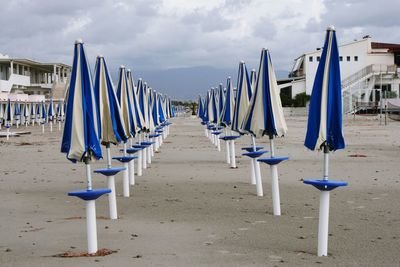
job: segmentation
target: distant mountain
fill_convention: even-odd
[[[179,68],[160,70],[137,71],[133,73],[135,81],[139,78],[143,78],[143,80],[148,82],[152,88],[168,95],[173,99],[180,100],[196,100],[199,94],[204,95],[209,88],[218,86],[221,82],[225,86],[227,77],[231,75],[234,86],[236,86],[237,73],[237,69],[224,69],[205,66],[198,66],[200,67]],[[287,77],[288,71],[278,71],[276,73],[278,79]],[[113,73],[114,83],[118,82],[116,73]]]

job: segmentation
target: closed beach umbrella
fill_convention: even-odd
[[[253,96],[249,108],[248,113],[251,118],[246,120],[245,129],[254,135],[259,137],[263,135],[269,136],[271,158],[275,158],[274,139],[275,136],[283,136],[287,131],[287,126],[284,118],[280,95],[279,96],[280,90],[277,83],[275,73],[271,61],[270,55],[268,49],[263,49],[262,51],[259,69]],[[272,184],[273,211],[276,216],[281,216],[279,186],[277,164],[273,160],[268,159],[261,161],[270,164]],[[287,158],[279,157],[280,160],[286,160]]]
[[[114,88],[104,57],[99,55],[96,60],[94,83],[94,93],[96,106],[98,107],[99,123],[98,133],[101,143],[106,146],[107,158],[107,168],[111,170],[111,159],[110,144],[116,145],[122,141],[126,142],[128,138],[126,137],[120,107]],[[108,188],[112,191],[108,194],[109,208],[109,214],[111,219],[118,219],[115,186],[115,180],[114,175],[109,175],[107,179]]]
[[[235,102],[232,84],[231,77],[228,77],[227,81],[227,85],[224,99],[225,99],[223,107],[221,112],[220,119],[220,124],[228,128],[231,124],[233,119],[234,107]]]
[[[218,110],[219,118],[221,114],[224,106],[225,98],[224,91],[222,83],[220,83],[218,89]]]
[[[263,48],[261,55],[260,63],[256,85],[243,125],[244,130],[247,131],[256,137],[260,137],[264,135],[272,136],[282,136],[286,133],[287,129],[286,123],[283,115],[283,111],[279,94],[279,90],[268,50]]]
[[[135,127],[135,133],[136,133],[140,132],[143,126],[143,117],[139,107],[138,95],[137,95],[134,84],[132,72],[133,71],[129,70],[127,72],[128,85],[128,89],[130,93],[131,100],[132,106],[133,119]]]
[[[4,112],[6,124],[9,128],[11,126],[13,118],[12,108],[10,99],[7,100],[7,101],[5,113]]]
[[[29,119],[29,107],[27,102],[25,102],[23,110],[23,114],[24,118],[25,126],[27,126]]]
[[[53,103],[52,99],[50,99],[48,110],[48,115],[50,123],[50,132],[52,132],[53,128],[53,119],[55,115]]]
[[[242,124],[245,118],[249,105],[252,94],[252,89],[248,75],[247,69],[245,64],[242,60],[239,65],[239,66],[236,95],[235,100],[234,112],[232,122],[231,129],[239,133],[244,133],[242,128]]]
[[[138,88],[138,92],[139,104],[140,110],[143,116],[143,126],[142,130],[144,131],[148,131],[150,126],[149,125],[149,121],[148,104],[147,91],[146,93],[147,87],[147,83],[143,82],[142,79],[139,79]]]
[[[134,137],[135,133],[133,117],[132,108],[132,106],[130,94],[128,86],[128,83],[125,66],[121,66],[119,70],[119,80],[117,90],[117,95],[121,109],[121,113],[122,117],[124,132],[125,130],[125,135],[129,138]]]
[[[12,124],[13,116],[11,102],[9,98],[7,101],[5,113],[4,114],[6,123],[5,123],[7,130],[7,140],[9,140],[10,128]]]
[[[19,127],[20,119],[21,112],[20,108],[20,104],[17,102],[15,102],[14,105],[14,117],[16,121],[16,124],[17,128]]]
[[[331,25],[327,30],[324,46],[314,81],[310,104],[308,119],[307,131],[304,145],[311,150],[319,149],[323,149],[324,155],[324,159],[323,180],[304,180],[304,183],[313,185],[320,190],[319,224],[318,233],[318,256],[328,256],[328,232],[329,210],[329,191],[340,186],[346,186],[347,182],[328,180],[328,173],[329,151],[333,151],[344,148],[345,144],[342,132],[342,106],[341,83],[339,60],[339,52],[337,44],[335,28]]]
[[[46,106],[44,101],[41,102],[40,113],[40,120],[42,124],[42,133],[44,133],[44,126],[46,122],[47,118]]]
[[[123,141],[127,141],[127,134],[124,128],[124,125],[121,114],[121,110],[107,66],[104,57],[98,55],[96,62],[94,84],[94,89],[95,101],[99,111],[99,134],[100,140],[107,148],[108,151],[111,144],[117,144]],[[107,161],[109,166],[111,167],[111,158],[108,158]]]
[[[165,109],[164,107],[166,102],[166,98],[161,95],[162,94],[157,94],[158,101],[157,102],[158,107],[158,111],[160,123],[164,123],[166,120],[166,115]]]
[[[66,154],[67,159],[73,162],[83,162],[86,164],[87,186],[87,190],[81,191],[69,192],[69,195],[80,197],[86,201],[86,211],[88,250],[88,254],[97,253],[97,235],[96,220],[95,199],[106,193],[110,193],[110,189],[92,189],[92,184],[90,164],[92,160],[100,159],[102,156],[98,132],[99,128],[98,124],[97,111],[93,89],[90,68],[86,57],[82,40],[76,40],[74,48],[74,56],[67,98],[66,99],[67,105],[65,123],[61,146],[61,152]]]
[[[198,104],[197,113],[197,117],[203,120],[204,122],[203,118],[204,114],[203,115],[204,111],[204,107],[203,104],[204,104],[201,96],[199,94],[198,99]]]
[[[30,117],[32,121],[32,125],[34,126],[36,114],[35,103],[31,103],[30,106]]]

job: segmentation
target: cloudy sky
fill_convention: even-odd
[[[261,48],[266,47],[270,49],[275,70],[290,70],[295,57],[323,45],[324,31],[327,26],[332,24],[336,26],[340,44],[370,34],[375,41],[400,43],[400,21],[397,14],[400,9],[400,0],[334,0],[330,1],[314,0],[182,0],[8,0],[0,0],[2,14],[0,18],[0,53],[16,57],[25,57],[45,61],[56,61],[71,64],[74,39],[80,38],[84,40],[89,57],[93,62],[96,54],[104,54],[111,69],[123,64],[139,72],[145,71],[202,66],[211,66],[217,68],[236,68],[240,60],[245,60],[249,67],[257,67]]]

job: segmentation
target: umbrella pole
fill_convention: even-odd
[[[279,183],[278,176],[278,172],[277,165],[270,165],[271,174],[272,180],[272,191],[273,207],[273,211],[275,216],[281,216],[280,201]],[[273,137],[271,134],[270,139],[270,145],[271,155],[272,159],[275,155],[274,150],[274,144]]]
[[[53,132],[53,123],[54,122],[50,121],[50,132]]]
[[[330,192],[328,191],[320,190],[320,207],[319,216],[318,239],[318,256],[328,256],[328,236],[329,216],[329,212]],[[328,180],[329,166],[329,150],[327,145],[324,145],[324,169],[323,180]]]
[[[255,160],[254,158],[250,158],[251,166],[251,183],[252,185],[256,185],[255,170]],[[256,146],[254,141],[253,143],[253,139],[251,135],[251,142],[253,147],[253,151],[256,151]]]
[[[150,165],[151,163],[151,157],[152,149],[152,145],[151,145],[147,147],[147,164]],[[146,138],[148,142],[150,140],[147,135],[147,138]]]
[[[235,153],[235,141],[233,138],[230,142],[230,152],[231,160],[230,159],[231,166],[229,167],[233,168],[237,168],[236,164]]]
[[[226,158],[227,164],[230,164],[230,142],[229,140],[225,140],[226,146]],[[228,130],[229,129],[225,128],[225,136],[228,136]]]
[[[263,195],[263,189],[261,177],[260,167],[259,163],[256,159],[252,159],[254,160],[254,164],[256,183],[256,188],[257,196],[262,197]],[[252,134],[253,150],[254,148],[254,152],[256,148],[255,138]]]
[[[112,191],[108,194],[109,208],[109,213],[110,219],[118,219],[117,210],[116,194],[115,187],[115,179],[114,175],[110,176],[107,176],[107,182],[108,188]],[[107,168],[111,168],[112,167],[111,162],[111,158],[110,143],[106,143],[107,161]]]
[[[123,172],[123,195],[124,197],[128,197],[130,196],[129,187],[129,172],[130,172],[129,168],[129,164],[128,162],[124,162],[124,165],[125,169]],[[125,158],[126,156],[126,150],[127,146],[126,141],[123,145],[124,155]]]
[[[137,166],[138,164],[137,169],[137,174],[138,176],[142,176],[142,157],[143,155],[142,151],[144,150],[139,150],[138,153]],[[141,138],[142,134],[140,132],[138,140],[139,146],[141,143]]]
[[[59,119],[58,124],[58,131],[61,131],[61,121]]]
[[[145,148],[141,151],[143,151],[142,164],[143,169],[147,169],[147,148]],[[144,133],[143,138],[145,141],[145,135]]]
[[[10,129],[9,124],[7,128],[7,133],[6,140],[9,140],[10,133]]]
[[[87,201],[86,202],[86,220],[87,232],[88,252],[89,254],[93,254],[97,252],[98,249],[97,244],[97,236],[96,215],[95,200],[89,200]],[[90,162],[89,158],[85,158],[86,171],[87,179],[87,190],[90,191],[92,190],[92,180],[91,173]]]

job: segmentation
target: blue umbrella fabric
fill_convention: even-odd
[[[135,88],[132,72],[133,71],[129,70],[127,72],[128,83],[128,87],[130,92],[132,107],[134,126],[135,124],[135,131],[136,133],[140,132],[143,127],[144,122],[143,121],[143,117],[139,107],[139,103],[137,94]]]
[[[245,63],[242,60],[239,65],[238,77],[237,82],[237,88],[236,93],[234,110],[231,128],[234,131],[240,133],[244,133],[242,126],[244,120],[249,106],[252,93],[252,89],[247,70]]]
[[[244,130],[250,133],[257,138],[264,135],[273,136],[283,136],[287,131],[286,123],[283,115],[283,111],[279,93],[280,91],[277,84],[274,70],[272,66],[270,55],[268,50],[264,48],[261,53],[261,57],[256,86],[252,96],[251,100],[243,125]]]
[[[99,130],[98,134],[101,142],[106,145],[111,143],[116,145],[122,141],[127,141],[127,138],[122,119],[120,106],[114,88],[104,57],[100,55],[97,57],[95,70],[94,87],[95,102],[99,112]]]
[[[127,77],[126,72],[125,66],[121,66],[119,70],[119,80],[117,90],[117,95],[121,109],[122,120],[123,122],[125,132],[125,136],[129,137],[130,138],[135,136],[135,128],[133,118],[131,98],[129,90]]]
[[[231,77],[227,77],[227,85],[225,95],[225,99],[222,111],[220,117],[220,124],[226,127],[230,126],[233,120],[234,108],[235,102]]]
[[[94,91],[93,93],[91,74],[82,41],[78,40],[75,44],[74,51],[74,57],[68,93],[65,123],[61,147],[61,152],[66,154],[68,159],[73,162],[80,161],[84,161],[92,159],[98,159],[102,158],[102,153],[98,136],[98,125],[97,112],[95,104]]]
[[[311,150],[320,149],[323,145],[327,145],[329,149],[334,151],[345,147],[345,144],[342,132],[342,107],[341,82],[339,60],[339,53],[337,43],[336,34],[334,30],[327,30],[324,46],[314,82],[310,103],[307,131],[304,145]]]
[[[219,114],[218,118],[220,117],[223,109],[225,100],[224,89],[222,83],[220,83],[218,89],[218,102],[217,100],[218,106],[217,104],[218,108],[218,114]]]
[[[13,114],[11,110],[12,108],[10,99],[7,100],[5,115],[4,113],[5,117],[6,125],[11,126],[13,118]]]
[[[43,125],[45,122],[46,124],[47,115],[48,117],[46,110],[46,106],[44,101],[42,101],[41,106],[41,115],[40,113]]]

